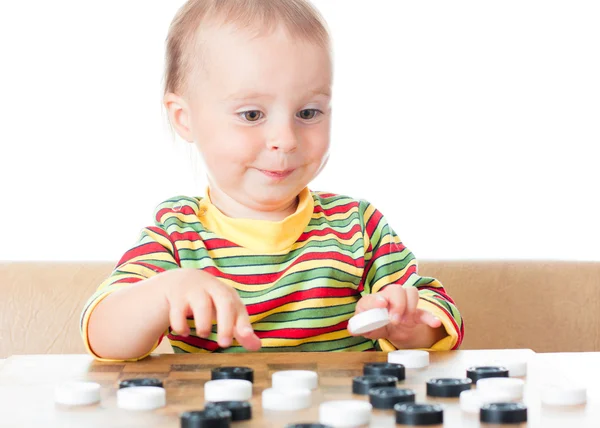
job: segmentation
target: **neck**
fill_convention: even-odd
[[[238,202],[216,187],[211,186],[209,189],[209,196],[212,203],[219,211],[228,217],[233,218],[238,218],[271,221],[279,221],[283,220],[296,212],[299,200],[298,196],[294,197],[291,201],[283,204],[279,207],[269,210],[258,210],[250,208]]]

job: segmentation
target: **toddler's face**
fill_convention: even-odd
[[[327,161],[330,138],[330,105],[332,74],[329,52],[316,44],[292,38],[281,28],[268,35],[255,37],[245,30],[237,30],[232,26],[204,29],[199,39],[203,64],[192,78],[188,94],[190,134],[205,160],[212,193],[221,192],[246,207],[258,211],[274,211],[290,204],[298,194],[320,171]]]

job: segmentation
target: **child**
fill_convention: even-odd
[[[196,145],[205,162],[209,184],[204,197],[174,197],[158,205],[154,225],[143,229],[137,243],[124,256],[84,307],[80,327],[87,349],[98,359],[139,360],[154,350],[166,333],[175,352],[306,351],[388,351],[400,348],[456,349],[463,338],[463,325],[458,311],[438,280],[418,276],[415,258],[401,242],[380,212],[366,201],[328,193],[310,191],[307,186],[327,163],[330,136],[332,69],[329,36],[319,13],[305,0],[189,0],[180,10],[171,25],[167,43],[164,103],[172,126],[183,139]],[[353,314],[376,307],[388,307],[392,323],[362,336],[351,335],[346,323]],[[165,165],[160,173],[172,175],[177,170]]]

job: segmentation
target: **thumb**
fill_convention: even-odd
[[[358,301],[355,309],[355,313],[360,313],[367,310],[378,308],[388,308],[388,302],[386,298],[381,294],[377,293],[375,294],[368,294],[364,296]]]
[[[425,324],[433,328],[439,328],[442,324],[440,319],[430,312],[426,311],[422,309],[417,309],[415,316],[415,322],[418,324]]]

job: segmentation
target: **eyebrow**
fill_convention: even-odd
[[[263,98],[268,96],[264,94],[259,92],[251,92],[247,93],[234,93],[229,95],[225,97],[225,100],[230,101],[234,101],[252,99]],[[312,96],[321,95],[331,97],[331,88],[327,87],[322,87],[324,88],[315,89],[307,92]]]
[[[331,96],[331,88],[329,87],[326,87],[322,88],[310,91],[311,95],[318,95]]]

